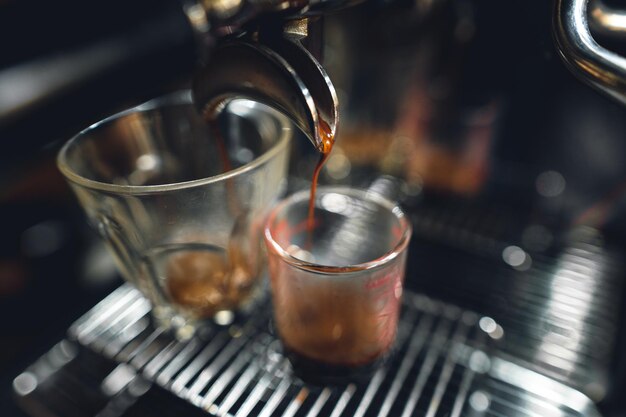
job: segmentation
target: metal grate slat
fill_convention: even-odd
[[[319,416],[321,411],[330,397],[332,391],[328,388],[324,388],[321,392],[310,410],[306,416],[307,417],[314,417]]]
[[[455,366],[455,351],[451,348],[448,352],[443,366],[432,398],[429,405],[426,417],[435,417],[435,415],[442,402],[443,397],[446,391],[448,383],[449,383]],[[460,321],[453,337],[452,342],[453,346],[464,343],[470,328],[462,321]]]
[[[195,355],[202,346],[201,341],[197,339],[191,339],[187,344],[166,366],[156,377],[158,383],[163,386],[168,385],[178,373],[183,366]]]
[[[330,417],[340,417],[356,390],[355,384],[349,384],[342,393],[333,410]]]
[[[171,388],[174,393],[179,394],[185,389],[185,385],[197,374],[213,355],[217,354],[222,346],[229,342],[228,334],[220,333],[206,345],[202,351],[185,367],[173,381],[171,385]],[[161,384],[166,385],[167,381],[161,381]]]
[[[297,394],[292,400],[287,407],[281,417],[293,417],[306,400],[309,394],[309,390],[305,387],[302,387]]]
[[[243,376],[239,377],[237,383],[243,379],[246,374],[251,374],[251,377],[259,371],[259,364],[251,360],[252,355],[251,352],[242,352],[231,364],[215,381],[201,400],[200,404],[203,408],[208,409],[213,406],[217,406],[215,402],[224,392],[228,386],[243,370]],[[191,391],[188,395],[194,395]]]

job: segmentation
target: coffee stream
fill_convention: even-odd
[[[319,134],[322,140],[322,146],[320,158],[314,170],[311,186],[308,209],[307,227],[310,234],[314,227],[314,216],[315,198],[319,176],[322,168],[327,160],[333,147],[335,138],[331,128],[325,121],[319,118]]]

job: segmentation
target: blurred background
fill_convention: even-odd
[[[341,120],[336,146],[319,181],[366,186],[381,173],[403,179],[402,203],[415,225],[407,277],[407,287],[495,317],[509,333],[501,349],[529,367],[584,392],[609,416],[625,415],[626,401],[620,395],[626,388],[626,346],[624,264],[626,246],[626,108],[591,89],[569,73],[557,53],[552,37],[553,4],[544,1],[404,0],[375,0],[325,17],[324,64],[338,90]],[[70,324],[122,282],[107,252],[89,226],[54,162],[62,142],[103,116],[190,84],[193,62],[188,30],[166,24],[171,13],[150,15],[142,2],[112,3],[97,20],[68,18],[73,11],[89,16],[88,6],[67,0],[64,5],[6,0],[0,3],[0,109],[7,110],[14,99],[36,83],[52,83],[76,69],[79,62],[116,59],[116,41],[130,48],[166,42],[168,47],[126,64],[125,70],[107,69],[85,85],[55,89],[47,98],[18,111],[0,113],[0,134],[0,312],[3,318],[0,336],[0,402],[3,415],[23,415],[13,400],[12,379],[63,337]],[[293,189],[308,185],[317,156],[304,138],[298,138],[293,153],[290,183]],[[111,34],[112,41],[94,55],[79,55],[90,41]],[[8,21],[13,12],[24,6],[34,8],[31,21]],[[624,53],[626,42],[597,36],[608,48]],[[55,58],[72,55],[78,58],[58,68]],[[140,13],[145,38],[134,37]],[[108,28],[107,18],[122,23]],[[142,77],[127,76],[132,67]]]

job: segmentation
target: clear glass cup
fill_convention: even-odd
[[[247,100],[234,100],[213,124],[208,124],[194,109],[189,92],[181,92],[113,116],[88,128],[66,143],[58,155],[58,165],[74,191],[92,226],[98,231],[112,253],[124,278],[135,285],[152,302],[154,315],[162,325],[172,327],[181,339],[191,336],[200,320],[224,311],[223,318],[248,306],[260,291],[260,280],[265,263],[262,248],[262,230],[267,211],[283,191],[288,164],[291,124],[283,115],[264,105]]]
[[[309,191],[299,192],[280,202],[270,213],[265,229],[265,241],[268,251],[269,272],[273,302],[275,327],[296,372],[305,380],[327,383],[366,376],[388,357],[395,340],[405,269],[407,249],[412,229],[409,221],[398,206],[375,192],[343,187],[320,187],[316,193],[313,223],[308,222]]]

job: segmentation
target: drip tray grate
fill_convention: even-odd
[[[502,329],[490,319],[483,319],[475,313],[413,293],[405,293],[395,356],[365,383],[323,387],[307,385],[292,374],[290,364],[281,353],[281,347],[269,328],[271,310],[268,306],[245,322],[227,326],[212,325],[202,329],[197,336],[186,342],[179,342],[162,329],[151,326],[149,302],[127,283],[119,288],[75,322],[69,330],[69,337],[84,346],[117,362],[129,365],[142,376],[210,414],[222,416],[357,416],[529,416],[599,416],[591,401],[582,394],[555,381],[498,356],[497,343],[492,337],[501,337]]]

